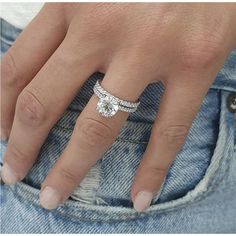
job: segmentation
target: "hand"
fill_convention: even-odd
[[[96,71],[106,73],[101,85],[108,91],[123,100],[136,101],[147,85],[160,81],[164,83],[165,89],[157,119],[153,125],[150,140],[139,167],[131,191],[131,197],[136,211],[143,211],[149,206],[153,196],[159,189],[174,159],[184,142],[192,122],[206,93],[231,50],[236,46],[236,4],[186,4],[130,3],[117,4],[109,3],[50,3],[45,5],[41,11],[18,38],[2,60],[2,75],[1,128],[2,138],[9,138],[8,146],[5,155],[2,176],[5,183],[12,184],[23,179],[32,166],[42,145],[50,130],[73,99],[87,78]],[[78,119],[67,147],[42,184],[40,200],[43,207],[52,209],[67,199],[89,170],[110,146],[115,140],[121,128],[128,117],[128,113],[120,111],[112,118],[104,118],[96,111],[97,97],[93,95]]]

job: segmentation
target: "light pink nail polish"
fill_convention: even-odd
[[[154,195],[150,192],[146,191],[142,191],[138,193],[135,198],[134,203],[134,207],[136,211],[141,212],[145,210],[150,206],[153,196]]]
[[[20,178],[15,173],[7,163],[4,163],[4,164],[1,171],[1,177],[4,183],[9,184],[14,184],[19,181]]]
[[[50,210],[51,209],[55,209],[59,205],[61,198],[60,193],[59,195],[58,191],[53,188],[49,186],[46,186],[43,190],[40,195],[40,202],[43,207]]]

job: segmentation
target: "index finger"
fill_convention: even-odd
[[[52,54],[62,41],[66,33],[66,29],[59,5],[54,3],[53,7],[46,4],[39,13],[27,27],[23,31],[19,36],[14,43],[3,57],[1,61],[1,99],[1,110],[1,138],[7,139],[9,136],[13,121],[15,110],[16,101],[19,95],[24,88],[34,77]]]

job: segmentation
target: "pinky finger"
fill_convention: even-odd
[[[131,196],[134,203],[134,208],[139,212],[147,209],[150,205],[154,195],[160,188],[171,165],[184,142],[192,122],[195,116],[207,90],[206,84],[201,86],[196,89],[196,85],[193,83],[181,87],[175,84],[167,85],[166,89],[163,96],[160,109],[158,113],[158,117],[154,123],[148,146],[145,152],[139,167],[132,187]],[[195,94],[192,93],[194,89]]]

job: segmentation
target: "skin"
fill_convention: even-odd
[[[1,76],[1,91],[2,95],[1,106],[1,137],[5,139],[9,138],[4,160],[2,178],[6,184],[13,184],[23,179],[34,163],[38,153],[50,130],[70,103],[89,76],[97,71],[106,73],[101,85],[108,91],[123,100],[136,101],[148,85],[160,81],[164,84],[165,90],[157,117],[153,125],[151,136],[148,145],[138,169],[131,190],[131,198],[134,204],[139,192],[144,192],[141,198],[145,203],[136,202],[135,210],[144,211],[150,205],[150,199],[159,189],[176,155],[184,143],[192,122],[209,88],[230,52],[236,47],[236,4],[217,4],[197,3],[193,4],[125,3],[48,3],[27,27],[2,59]],[[71,139],[60,157],[43,182],[41,189],[40,200],[43,207],[52,209],[67,199],[89,170],[113,143],[129,114],[121,111],[111,118],[102,117],[96,110],[98,98],[94,94],[77,120]],[[51,194],[45,196],[42,192],[47,187],[51,187]],[[49,204],[44,198],[54,198],[54,202]]]

